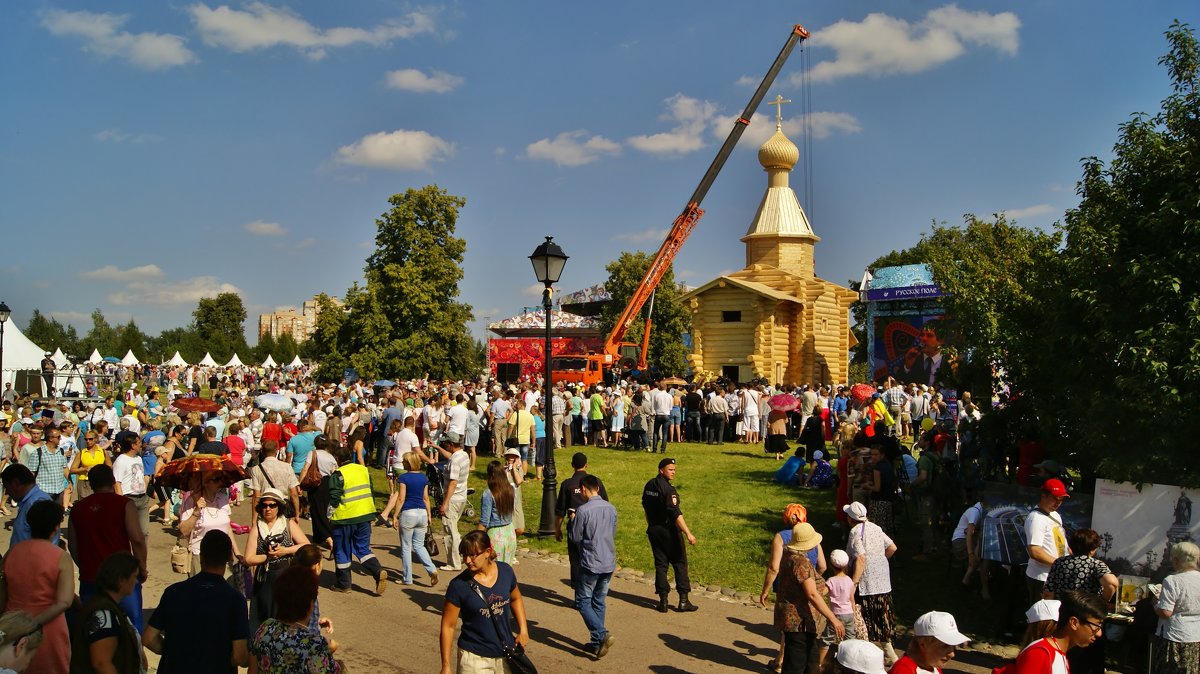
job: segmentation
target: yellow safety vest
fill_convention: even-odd
[[[376,513],[374,504],[370,478],[367,468],[362,465],[351,463],[342,466],[337,469],[343,476],[343,492],[340,503],[331,517],[331,521],[345,521]]]

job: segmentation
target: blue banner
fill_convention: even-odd
[[[936,285],[921,285],[899,288],[868,289],[867,294],[867,301],[888,301],[922,299],[941,297],[946,294]]]

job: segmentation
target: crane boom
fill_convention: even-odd
[[[618,351],[631,324],[651,296],[682,246],[704,213],[700,205],[743,133],[750,120],[789,57],[796,44],[810,35],[801,25],[796,24],[783,47],[733,127],[728,136],[669,232],[623,312],[614,326],[603,347],[603,354],[609,359],[618,357]],[[647,355],[644,347],[639,357],[639,369],[645,369]]]

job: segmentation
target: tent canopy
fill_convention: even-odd
[[[56,348],[51,357],[55,365],[56,369],[60,370],[69,365],[69,361],[63,353],[60,348]]]
[[[215,361],[212,357],[210,353],[206,352],[202,360],[198,364],[202,366],[213,367],[217,365]]]
[[[86,361],[90,364],[99,364],[104,362],[104,360],[97,348],[96,350],[94,348],[92,353]]]
[[[172,358],[165,363],[165,365],[172,366],[186,366],[187,362],[182,358],[180,352],[176,351]]]
[[[266,359],[262,362],[262,366],[268,368],[273,367],[277,367],[277,363],[269,353]]]
[[[3,372],[0,372],[2,383],[13,382],[16,389],[15,370],[40,370],[42,360],[46,352],[28,339],[17,327],[14,321],[5,321],[3,336]]]
[[[139,364],[139,361],[133,353],[131,349],[129,349],[126,355],[121,359],[120,363],[126,366],[130,366]]]
[[[240,367],[245,365],[240,359],[236,353],[235,353],[229,361],[224,367]]]
[[[290,369],[298,368],[304,366],[298,354],[294,358],[286,367]]]

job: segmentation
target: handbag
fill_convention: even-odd
[[[440,552],[439,547],[434,537],[427,534],[425,538],[425,547],[431,558],[437,556]]]
[[[172,571],[181,574],[187,574],[189,570],[191,558],[191,553],[187,546],[183,543],[183,539],[179,538],[173,547],[170,556]]]
[[[526,654],[523,647],[516,643],[514,638],[512,645],[508,645],[501,632],[498,621],[494,613],[489,610],[492,624],[501,645],[504,660],[513,674],[537,674],[538,670]],[[471,586],[486,608],[488,604],[477,582],[471,581]]]
[[[311,455],[311,460],[307,465],[300,478],[299,483],[302,488],[309,489],[313,489],[319,487],[322,477],[319,469],[317,465],[317,458],[315,455],[315,449]]]

